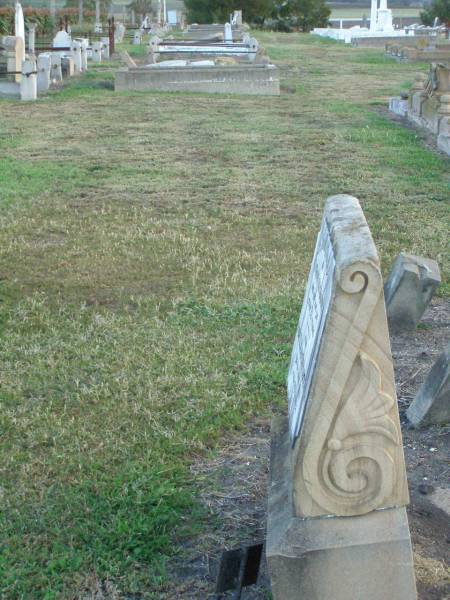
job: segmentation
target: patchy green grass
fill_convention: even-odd
[[[196,502],[196,482],[188,467],[195,458],[217,450],[229,431],[243,428],[252,415],[265,415],[286,404],[284,383],[291,344],[324,201],[329,194],[347,192],[360,197],[386,271],[400,250],[437,258],[445,277],[440,294],[448,294],[449,160],[427,149],[417,133],[390,122],[375,111],[412,78],[418,67],[384,61],[381,52],[352,49],[309,36],[257,33],[282,69],[283,84],[296,91],[277,98],[112,92],[112,73],[102,65],[31,105],[1,101],[0,145],[1,297],[1,511],[0,594],[6,598],[80,598],[101,581],[124,598],[139,593],[148,598],[162,597],[166,559],[178,549],[183,538],[201,529],[203,517]]]

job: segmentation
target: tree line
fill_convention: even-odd
[[[282,31],[290,31],[294,30],[309,31],[313,28],[327,25],[331,11],[324,0],[185,0],[188,21],[195,23],[227,22],[230,14],[235,10],[243,10],[243,21],[254,25]]]

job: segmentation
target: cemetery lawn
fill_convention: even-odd
[[[437,259],[445,279],[439,293],[448,297],[448,233],[450,222],[450,163],[415,132],[387,118],[387,97],[407,88],[424,65],[405,65],[385,60],[380,51],[356,50],[305,35],[256,33],[282,70],[283,94],[278,98],[112,92],[112,72],[105,64],[33,104],[0,101],[1,334],[0,355],[1,435],[0,596],[9,599],[81,598],[99,587],[112,598],[164,598],[167,560],[213,516],[200,509],[196,496],[200,476],[189,469],[194,460],[217,453],[233,431],[244,431],[251,418],[286,409],[285,378],[301,299],[326,196],[344,191],[360,198],[386,271],[401,250]]]

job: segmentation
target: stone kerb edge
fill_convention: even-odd
[[[368,226],[357,199],[347,195],[338,195],[327,199],[324,216],[328,225],[336,262],[332,299],[314,374],[302,429],[293,449],[292,466],[295,514],[299,517],[320,516],[353,516],[365,514],[375,509],[407,505],[408,495],[401,434],[396,397],[382,280],[377,252]]]

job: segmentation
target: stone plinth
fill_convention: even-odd
[[[159,68],[137,68],[121,69],[116,72],[115,83],[115,91],[133,90],[138,91],[166,91],[261,95],[280,95],[279,70],[273,65],[231,65],[229,66],[198,67],[194,66]]]
[[[416,596],[411,545],[405,508],[393,508],[375,511],[362,516],[344,517],[299,518],[295,516],[292,492],[292,470],[290,462],[290,444],[287,420],[279,418],[273,422],[268,515],[268,531],[266,551],[274,600],[414,600]]]

